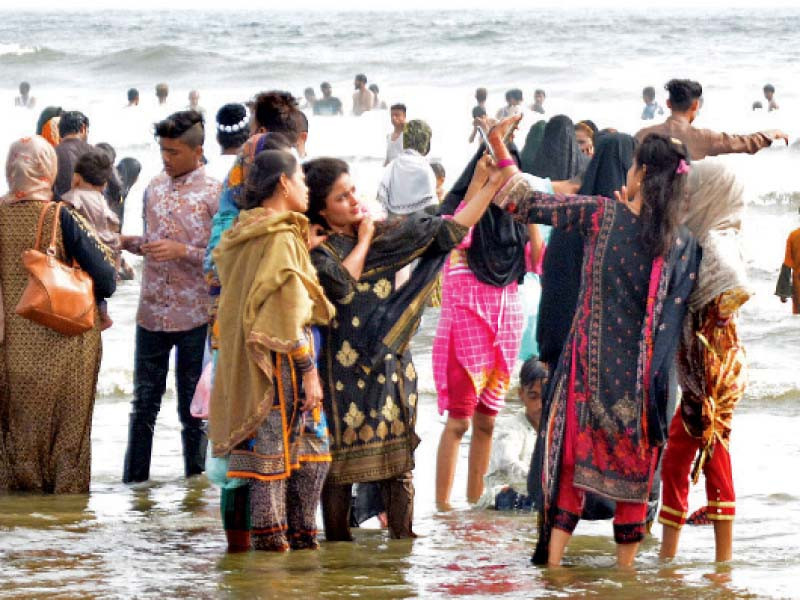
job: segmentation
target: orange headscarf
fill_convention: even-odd
[[[60,143],[60,137],[59,128],[60,116],[55,116],[48,120],[43,127],[41,135],[54,147]]]
[[[37,135],[20,139],[12,144],[9,150],[6,165],[6,177],[9,188],[8,194],[0,200],[0,204],[24,200],[51,201],[53,197],[52,187],[57,173],[57,158],[54,148],[42,137]]]

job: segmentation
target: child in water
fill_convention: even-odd
[[[487,507],[493,505],[496,510],[530,510],[536,506],[536,499],[540,494],[526,494],[518,492],[516,488],[524,489],[529,478],[529,465],[540,426],[542,410],[542,398],[547,381],[547,367],[534,356],[525,361],[520,370],[519,396],[524,408],[524,413],[517,416],[497,433],[495,440],[486,481],[486,491],[478,505]]]
[[[662,115],[664,114],[664,110],[655,99],[655,89],[651,86],[643,88],[643,100],[645,104],[641,118],[643,120],[653,120],[657,114]]]

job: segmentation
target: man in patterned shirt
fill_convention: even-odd
[[[205,121],[199,112],[189,110],[175,113],[155,125],[155,134],[160,146],[164,170],[151,181],[144,194],[143,206],[144,236],[122,239],[125,249],[144,256],[140,301],[137,316],[134,367],[134,391],[123,477],[125,483],[146,481],[149,477],[153,432],[166,384],[171,350],[176,348],[175,367],[179,417],[181,422],[185,473],[187,477],[203,472],[206,440],[200,420],[191,416],[189,408],[197,382],[201,374],[208,321],[208,295],[202,268],[202,262],[221,188],[220,183],[206,174],[202,163]]]

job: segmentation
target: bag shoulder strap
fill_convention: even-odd
[[[34,245],[34,249],[38,251],[40,249],[41,237],[44,221],[47,212],[50,207],[51,203],[47,202],[43,204],[38,220],[37,231]]]
[[[56,241],[56,237],[58,229],[60,214],[62,206],[62,202],[56,202],[56,207],[54,212],[50,243],[48,248],[48,252],[55,252]]]

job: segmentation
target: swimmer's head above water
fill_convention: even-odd
[[[166,101],[169,93],[169,89],[167,83],[160,83],[156,85],[155,90],[156,96],[159,100],[159,104],[164,104]]]

